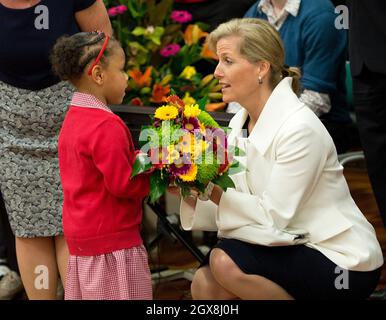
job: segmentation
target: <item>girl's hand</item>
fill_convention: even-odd
[[[194,209],[196,205],[197,199],[199,195],[199,191],[195,189],[191,189],[189,195],[185,197],[183,197],[183,201],[185,202]],[[167,187],[167,191],[172,194],[176,196],[182,196],[181,193],[181,191],[179,187],[172,185],[170,185]]]

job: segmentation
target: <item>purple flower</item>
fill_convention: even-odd
[[[189,170],[191,166],[191,164],[180,164],[178,165],[172,164],[169,166],[169,170],[172,175],[173,176],[175,177],[186,174]]]
[[[176,44],[169,44],[160,50],[160,54],[164,57],[167,57],[176,55],[180,50],[180,45]]]
[[[183,128],[189,131],[190,132],[194,132],[194,130],[198,130],[200,129],[200,125],[198,119],[196,118],[191,117],[189,118],[184,118],[183,121]]]
[[[190,154],[183,153],[180,159],[179,159],[169,166],[169,172],[175,177],[186,174],[189,170],[191,167],[192,163]]]
[[[120,5],[118,6],[113,7],[109,9],[108,10],[108,15],[111,17],[118,16],[116,15],[122,14],[129,9],[124,5]]]
[[[188,22],[192,20],[192,15],[187,11],[183,11],[173,10],[171,14],[171,19],[179,23],[184,23]]]

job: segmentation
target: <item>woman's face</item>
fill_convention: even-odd
[[[234,101],[238,102],[242,105],[247,101],[251,100],[256,94],[258,87],[259,68],[257,63],[251,63],[239,53],[239,46],[240,38],[237,36],[229,36],[219,40],[217,44],[217,54],[219,58],[219,61],[214,74],[222,86],[223,101],[227,103]]]

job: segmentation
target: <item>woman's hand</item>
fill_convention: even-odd
[[[189,196],[183,197],[183,201],[184,201],[194,209],[196,205],[197,199],[199,195],[199,194],[198,190],[194,189],[192,189],[191,188]],[[172,185],[170,185],[167,187],[167,191],[172,194],[176,196],[180,196],[182,197],[180,188],[176,186]]]

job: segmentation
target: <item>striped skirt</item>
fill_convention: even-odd
[[[57,142],[59,131],[74,90],[70,84],[63,82],[38,91],[31,91],[14,87],[0,81],[0,186],[13,232],[18,237],[54,236],[63,234],[61,217],[62,197],[58,164],[57,147]]]

